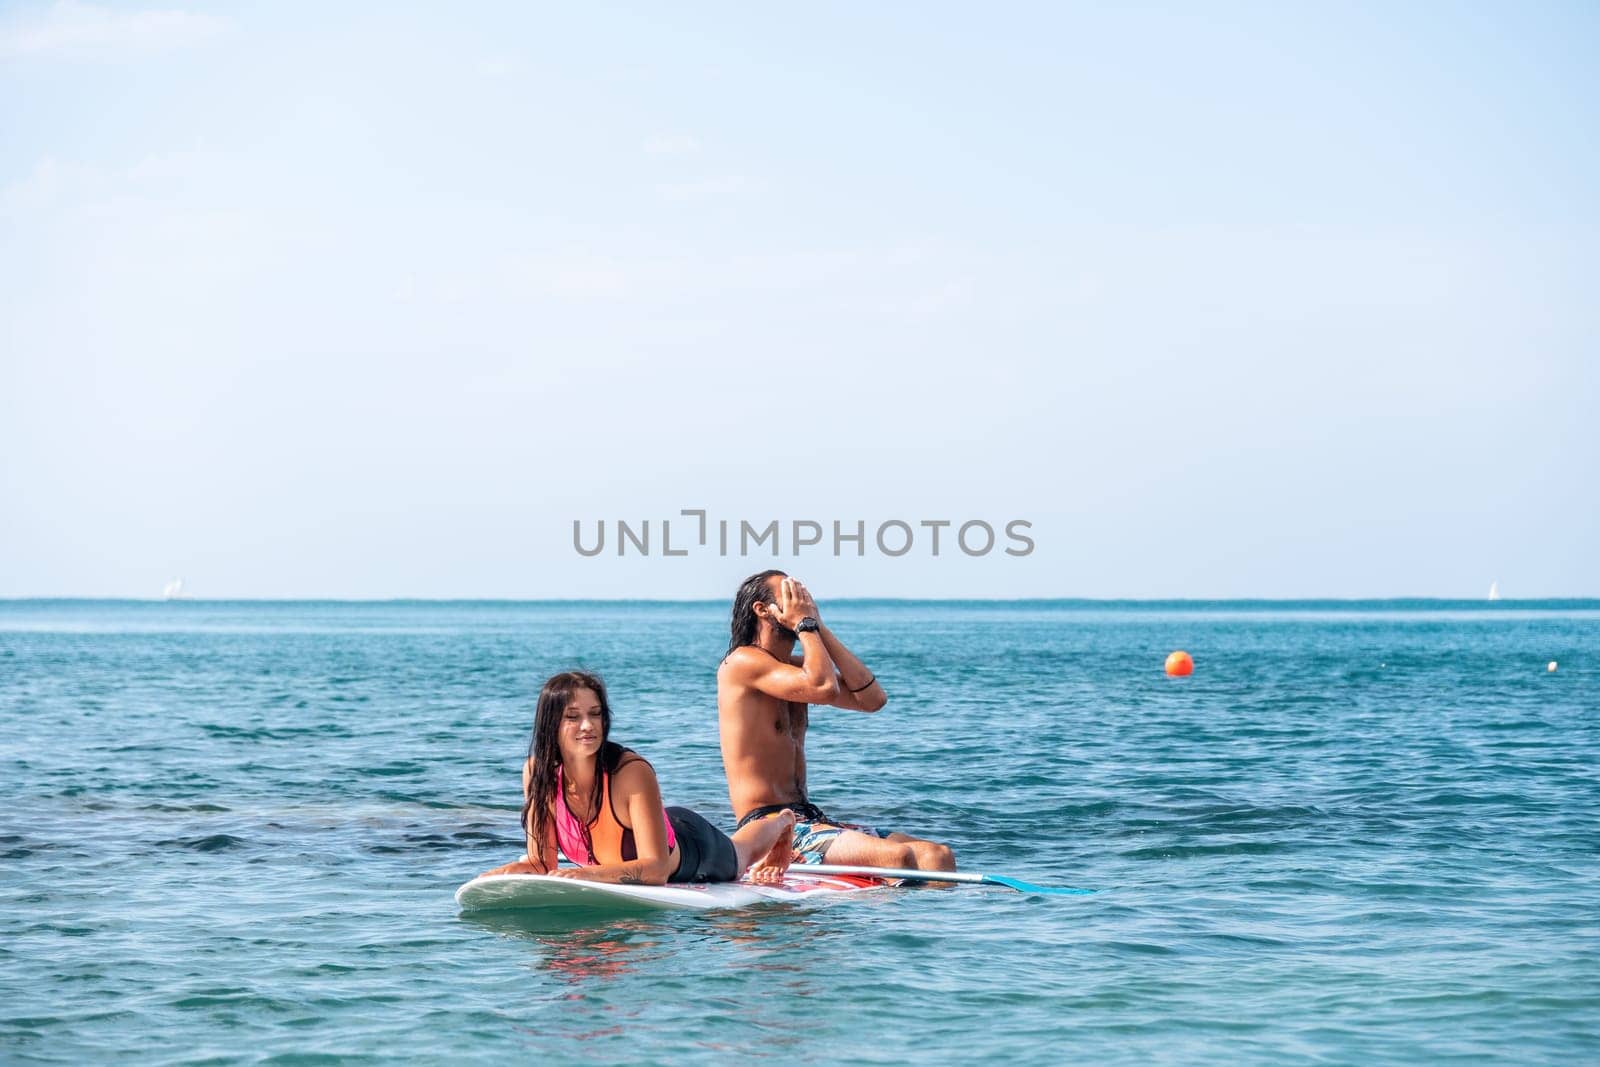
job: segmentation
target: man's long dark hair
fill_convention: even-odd
[[[600,705],[602,728],[601,743],[588,808],[593,817],[598,817],[603,795],[603,778],[616,770],[627,750],[609,740],[612,716],[603,680],[593,673],[573,670],[556,674],[545,682],[539,695],[528,757],[531,773],[520,820],[528,839],[529,859],[542,859],[546,835],[553,826],[553,803],[556,798],[557,772],[562,764],[558,738],[565,710],[579,688],[594,691]],[[582,833],[590,857],[595,854],[588,826],[583,824]]]
[[[763,603],[770,606],[775,604],[775,597],[768,585],[768,580],[774,576],[787,577],[786,571],[772,569],[757,573],[744,580],[736,593],[732,606],[730,642],[727,655],[738,648],[755,643],[759,630],[759,620],[753,609],[756,604]]]

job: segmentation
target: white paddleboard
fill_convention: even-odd
[[[894,885],[893,881],[857,876],[808,874],[799,866],[792,868],[781,883],[761,886],[750,882],[688,883],[659,886],[613,884],[533,874],[480,875],[457,889],[455,899],[463,912],[544,910],[565,912],[632,913],[665,910],[697,910],[737,908],[768,902],[791,902]]]

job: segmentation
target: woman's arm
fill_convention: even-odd
[[[553,824],[547,822],[544,846],[536,849],[531,832],[525,825],[525,854],[517,860],[482,873],[479,877],[506,874],[544,874],[554,872],[558,862],[557,846]],[[523,794],[526,801],[531,779],[531,761],[526,761],[523,770]]]
[[[545,874],[555,872],[558,864],[557,846],[553,827],[547,827],[543,847],[536,852],[531,834],[527,837],[528,845],[528,853],[518,862],[526,864],[529,869],[525,873]]]
[[[676,849],[669,850],[666,841],[665,817],[657,779],[650,765],[641,759],[632,761],[611,776],[610,790],[613,804],[624,827],[632,830],[638,858],[627,862],[550,870],[558,876],[610,883],[663,885],[674,871],[677,862]]]
[[[526,855],[524,859],[533,869],[528,873],[554,873],[558,864],[557,846],[554,822],[547,814],[543,844],[537,848],[530,827],[525,826]],[[531,784],[532,759],[525,761],[523,772],[523,796],[526,803]]]

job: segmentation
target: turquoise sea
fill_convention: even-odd
[[[964,867],[1101,890],[1091,897],[1040,898],[991,889],[903,890],[817,904],[549,931],[459,917],[451,893],[461,881],[517,853],[518,770],[542,677],[577,664],[609,679],[618,738],[655,762],[668,800],[730,823],[717,746],[713,673],[727,640],[726,603],[293,603],[0,601],[0,1062],[218,1063],[805,1060],[880,1063],[1568,1063],[1600,1061],[1600,602],[823,603],[824,616],[882,678],[892,700],[881,713],[815,712],[810,745],[812,796],[832,812],[949,841]],[[1195,676],[1167,679],[1162,659],[1177,647],[1195,655]]]

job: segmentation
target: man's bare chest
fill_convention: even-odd
[[[776,702],[773,717],[773,725],[776,733],[787,737],[797,744],[802,743],[808,726],[809,710],[807,704],[792,702]]]

